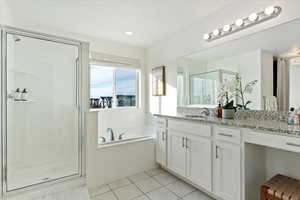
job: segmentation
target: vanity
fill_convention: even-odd
[[[154,115],[157,135],[156,160],[162,167],[217,199],[228,200],[260,200],[260,186],[277,174],[285,175],[293,178],[300,179],[300,134],[299,125],[288,125],[288,116],[298,116],[298,123],[300,114],[300,97],[298,98],[300,83],[300,57],[299,34],[295,30],[299,30],[300,20],[296,19],[275,27],[214,46],[212,40],[212,45],[197,52],[177,58],[177,73],[169,74],[168,79],[172,79],[171,84],[176,83],[177,106],[177,115],[174,107],[170,110],[169,101],[176,99],[175,95],[167,98],[161,97],[161,103],[153,113],[159,113]],[[210,110],[214,113],[218,104],[228,109],[229,102],[235,102],[231,104],[238,108],[240,114],[235,113],[235,119],[219,119],[211,115],[204,117],[197,110],[201,109]],[[298,109],[297,113],[292,114],[287,112],[292,108]],[[179,112],[188,109],[188,113]]]
[[[257,122],[250,122],[246,120],[231,120],[219,119],[212,117],[188,117],[181,115],[155,115],[155,119],[157,138],[157,161],[162,167],[217,199],[230,200],[256,200],[260,199],[260,187],[267,179],[266,152],[269,148],[287,152],[292,152],[300,155],[300,144],[299,127],[286,125],[283,124],[275,126],[270,125],[269,127],[263,126],[258,127]]]

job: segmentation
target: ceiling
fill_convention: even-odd
[[[30,27],[38,27],[83,34],[95,37],[124,43],[136,46],[147,47],[175,32],[176,32],[225,6],[234,0],[139,0],[37,0],[9,0],[8,3],[15,22],[18,25]],[[128,36],[123,33],[127,31],[132,31],[134,35]]]

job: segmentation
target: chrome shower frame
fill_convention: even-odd
[[[1,106],[1,162],[1,181],[2,197],[5,198],[8,196],[21,193],[26,191],[30,191],[34,189],[38,189],[42,187],[46,187],[60,183],[63,183],[69,180],[77,180],[81,178],[85,179],[86,175],[86,112],[89,107],[89,59],[89,43],[82,41],[36,32],[26,30],[7,26],[0,26],[1,34],[1,82],[0,80],[1,96],[0,100]],[[59,178],[28,186],[9,191],[7,183],[7,111],[7,38],[8,33],[16,35],[58,43],[70,45],[78,47],[78,58],[76,62],[76,99],[78,111],[78,163],[78,173],[74,175]]]

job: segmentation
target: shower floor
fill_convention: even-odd
[[[45,182],[61,178],[78,174],[78,171],[77,162],[75,166],[73,162],[67,162],[63,163],[52,163],[50,164],[31,167],[13,167],[10,171],[8,167],[8,174],[7,185],[8,191],[14,190]]]

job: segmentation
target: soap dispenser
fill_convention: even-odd
[[[21,95],[21,100],[24,101],[28,101],[28,90],[25,88],[24,88]]]

